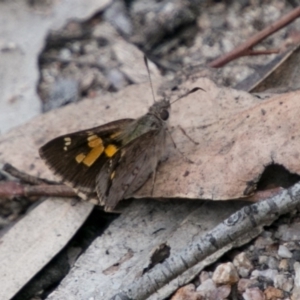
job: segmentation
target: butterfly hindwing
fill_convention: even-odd
[[[100,200],[100,204],[105,206],[105,210],[110,211],[114,209],[114,208],[121,199],[130,197],[134,192],[140,188],[155,170],[157,166],[158,160],[161,156],[161,153],[157,153],[158,149],[162,152],[165,147],[165,131],[159,130],[152,130],[135,139],[122,147],[115,156],[105,163],[98,175],[96,181],[96,191]]]

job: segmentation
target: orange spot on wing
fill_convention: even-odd
[[[91,149],[92,148],[99,147],[97,146],[103,145],[102,139],[100,138],[96,135],[91,135],[93,136],[89,136],[87,139],[88,141],[88,145]]]
[[[78,163],[82,163],[88,167],[89,167],[94,164],[96,160],[100,157],[104,150],[104,145],[103,147],[102,139],[100,138],[96,135],[92,135],[87,138],[88,144],[88,145],[91,149],[88,154],[81,153],[76,156],[75,159],[77,162]]]
[[[101,156],[102,152],[103,154],[104,147],[101,142],[101,145],[97,146],[94,147],[86,156],[83,160],[82,163],[89,167]]]
[[[81,153],[79,154],[75,157],[75,159],[77,163],[81,163],[84,159],[84,158],[87,156],[82,153]]]
[[[118,149],[115,145],[111,144],[110,144],[105,148],[104,152],[105,151],[106,156],[111,157],[118,151]]]

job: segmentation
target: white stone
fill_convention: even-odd
[[[276,275],[278,275],[278,271],[276,270],[270,269],[266,269],[268,270],[261,270],[263,271],[258,270],[254,270],[251,274],[251,279],[253,278],[264,277],[272,281],[273,281]]]
[[[242,252],[234,257],[233,263],[235,267],[240,268],[238,267],[242,267],[246,269],[251,270],[253,269],[253,266],[251,262],[248,258],[245,252]]]
[[[292,253],[290,252],[286,246],[282,245],[280,245],[278,251],[278,255],[283,258],[290,258],[292,257]]]

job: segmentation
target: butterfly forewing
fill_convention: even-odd
[[[135,121],[131,119],[122,119],[97,127],[61,136],[52,140],[39,149],[40,155],[45,161],[49,168],[65,182],[73,187],[87,196],[83,198],[88,198],[90,194],[95,193],[95,180],[100,170],[107,161],[108,156],[113,156],[115,151],[121,148],[122,142],[116,138],[124,127]]]
[[[46,162],[49,167],[65,182],[73,187],[80,197],[93,203],[104,205],[105,210],[113,210],[120,200],[132,196],[135,191],[139,189],[156,169],[158,163],[161,159],[165,148],[166,136],[170,105],[168,101],[162,100],[153,104],[149,109],[148,113],[135,120],[131,119],[125,119],[116,121],[97,127],[82,131],[77,132],[59,137],[49,142],[40,149],[40,155]],[[97,192],[98,198],[95,197]]]

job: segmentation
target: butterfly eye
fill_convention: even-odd
[[[160,118],[164,121],[165,121],[169,118],[169,114],[168,110],[164,109],[160,112]]]

